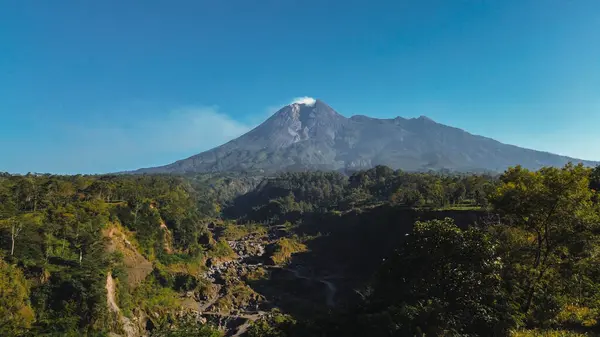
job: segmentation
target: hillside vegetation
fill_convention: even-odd
[[[569,164],[562,168],[544,168],[534,172],[515,166],[499,176],[472,174],[409,173],[380,166],[348,176],[333,172],[286,173],[264,178],[250,175],[104,176],[0,175],[0,336],[120,335],[125,336],[498,336],[592,336],[600,333],[600,196],[600,170]]]

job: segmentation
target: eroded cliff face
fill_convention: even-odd
[[[130,291],[137,287],[152,272],[153,268],[152,263],[145,258],[136,248],[132,243],[126,230],[118,224],[110,224],[104,231],[104,236],[107,241],[107,251],[112,252],[119,251],[123,257],[123,262],[128,278],[128,284],[123,284],[119,285],[113,276],[111,271],[107,272],[106,285],[107,307],[113,318],[112,336],[137,337],[143,337],[149,335],[145,329],[146,323],[146,314],[136,309],[131,318],[125,316],[118,304],[117,295],[117,287],[127,287]]]
[[[128,278],[129,287],[134,288],[138,285],[152,272],[153,268],[152,263],[145,258],[136,248],[132,243],[125,229],[121,226],[117,224],[112,224],[103,232],[108,241],[107,246],[107,251],[112,252],[117,251],[122,253],[124,263]]]
[[[108,309],[114,319],[111,335],[115,337],[117,336],[130,337],[144,337],[148,335],[148,333],[145,329],[145,315],[137,310],[138,315],[131,318],[124,316],[119,307],[117,301],[116,293],[117,289],[116,281],[113,277],[111,272],[108,272],[106,282],[107,304]]]

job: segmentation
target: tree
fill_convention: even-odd
[[[476,205],[483,207],[485,207],[488,205],[488,201],[486,193],[483,189],[478,189],[474,191],[474,198]]]
[[[18,268],[7,263],[0,257],[0,335],[7,336],[14,336],[18,335],[31,326],[34,320],[34,313],[29,304],[29,290],[26,279]]]
[[[427,185],[424,195],[426,195],[429,200],[434,207],[440,207],[444,206],[447,202],[447,198],[445,198],[444,191],[444,187],[440,181],[436,179],[436,180]]]
[[[10,234],[11,245],[10,250],[10,255],[14,256],[17,243],[17,239],[22,236],[22,231],[39,226],[41,224],[42,218],[39,214],[35,213],[26,213],[18,216],[11,217],[5,220],[0,220],[0,229],[2,229]]]
[[[400,189],[399,189],[390,196],[390,200],[389,200],[391,204],[396,205],[402,204],[403,200],[402,199],[403,195],[403,191]]]
[[[464,198],[466,193],[466,189],[463,183],[460,182],[455,184],[452,186],[451,197],[451,203],[453,204],[460,203]]]
[[[23,229],[22,224],[23,223],[13,220],[11,222],[11,256],[15,255],[14,254],[15,243],[16,239],[19,235]]]
[[[517,304],[525,317],[531,320],[540,315],[544,316],[543,321],[547,321],[552,318],[548,313],[554,312],[547,307],[551,302],[555,308],[559,306],[558,300],[559,287],[564,287],[563,278],[556,276],[560,271],[559,267],[565,263],[573,263],[590,256],[596,237],[595,233],[598,229],[598,215],[592,201],[592,192],[589,188],[589,170],[581,165],[569,164],[562,168],[543,168],[535,173],[518,166],[507,170],[501,177],[501,184],[491,198],[492,205],[508,225],[504,230],[520,231],[521,240],[519,249],[507,248],[511,267],[507,273],[507,281]],[[553,292],[548,289],[558,290]]]
[[[399,198],[404,205],[406,205],[410,207],[417,207],[422,206],[425,202],[425,201],[422,194],[416,189],[412,189],[408,188],[410,189],[402,190]]]
[[[600,192],[600,165],[599,165],[592,170],[590,177],[590,187],[591,189],[597,191],[595,192]]]
[[[7,218],[14,216],[18,211],[16,202],[12,192],[9,183],[8,185],[8,180],[0,180],[0,219]]]
[[[502,264],[495,251],[495,243],[491,236],[480,229],[460,230],[451,219],[417,222],[407,240],[400,248],[382,267],[373,286],[374,292],[370,301],[373,308],[386,308],[378,315],[387,319],[386,326],[376,327],[389,332],[380,334],[391,336],[429,335],[433,336],[450,335],[468,335],[489,336],[502,335],[508,331],[512,324],[510,309],[506,304],[500,280]]]
[[[359,188],[352,188],[348,193],[346,197],[340,203],[342,208],[348,209],[360,206],[365,204],[371,200],[372,196],[364,190]]]
[[[14,190],[15,197],[19,205],[21,210],[30,210],[34,211],[37,210],[38,189],[36,184],[35,177],[29,176],[19,178],[13,188]]]

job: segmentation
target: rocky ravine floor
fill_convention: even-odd
[[[210,283],[212,290],[212,295],[199,298],[197,293],[186,293],[182,299],[182,305],[185,311],[193,313],[201,323],[210,322],[224,331],[226,337],[237,337],[242,336],[246,333],[253,322],[270,314],[270,310],[278,306],[253,289],[247,277],[251,273],[264,272],[270,282],[274,272],[284,272],[284,277],[276,283],[289,285],[290,279],[296,279],[311,284],[312,289],[323,289],[322,303],[330,307],[335,306],[337,286],[325,277],[311,276],[310,269],[302,268],[298,266],[279,266],[271,265],[265,253],[268,244],[279,238],[271,234],[260,237],[250,235],[238,240],[226,241],[235,253],[235,257],[225,261],[210,261],[208,270],[204,273],[203,278]],[[145,317],[135,317],[132,321],[122,314],[116,300],[114,280],[109,272],[106,283],[107,303],[110,311],[115,314],[122,327],[121,336],[134,337],[147,336],[144,327]],[[285,293],[281,296],[299,296]],[[315,295],[315,299],[319,302],[319,296]],[[238,296],[244,299],[238,302]],[[298,300],[305,300],[301,295]],[[273,289],[267,284],[269,291]]]
[[[199,301],[188,301],[187,307],[196,310],[201,317],[225,330],[227,336],[243,336],[253,322],[268,314],[268,309],[273,306],[265,299],[243,307],[232,308],[228,311],[219,310],[216,304],[225,296],[229,295],[225,285],[220,283],[232,274],[241,282],[245,274],[260,269],[269,270],[283,270],[288,272],[296,278],[313,282],[317,284],[322,284],[325,288],[325,295],[324,302],[331,307],[335,306],[335,299],[337,288],[335,284],[325,278],[311,277],[304,275],[301,271],[290,266],[286,267],[276,266],[266,264],[265,249],[268,242],[262,238],[245,237],[239,240],[226,242],[237,255],[235,259],[221,263],[212,264],[203,276],[217,286],[217,296]]]

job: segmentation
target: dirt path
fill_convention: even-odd
[[[209,308],[215,304],[219,299],[220,297],[217,296],[212,300],[209,301],[203,305],[199,305],[199,309],[198,307],[199,312],[203,313],[204,312]]]
[[[134,325],[130,319],[122,315],[117,303],[116,298],[116,288],[115,284],[114,279],[110,270],[107,275],[106,285],[107,297],[107,305],[110,311],[114,312],[118,317],[121,323],[125,336],[130,337],[140,336],[141,334],[137,327]]]
[[[236,333],[231,337],[240,337],[244,335],[248,330],[251,324],[255,321],[259,319],[260,317],[255,318],[257,319],[251,320],[249,319],[243,324],[238,327]]]
[[[273,269],[279,269],[287,271],[293,273],[296,278],[308,280],[324,284],[327,288],[326,302],[328,306],[333,307],[335,306],[335,296],[337,292],[337,287],[331,282],[324,279],[313,278],[301,275],[299,271],[294,269],[278,267],[270,267]]]
[[[235,319],[244,319],[245,321],[244,323],[238,326],[235,330],[230,332],[225,335],[227,336],[236,337],[240,337],[245,334],[248,330],[251,324],[259,319],[267,313],[265,312],[259,311],[255,313],[237,314],[235,315],[217,312],[206,312],[202,315],[208,316],[212,316],[225,317]]]
[[[213,299],[206,302],[205,304],[201,305],[199,303],[198,310],[200,313],[204,312],[207,310],[217,302],[217,301],[222,297],[218,295],[213,298]],[[217,290],[217,294],[220,291],[221,287],[219,286]]]
[[[329,307],[334,307],[335,305],[335,300],[334,302],[335,295],[337,291],[337,288],[332,282],[324,280],[320,280],[320,282],[326,285],[328,289],[326,300]]]
[[[107,304],[110,310],[116,313],[117,313],[121,312],[116,302],[115,289],[115,285],[113,277],[111,272],[108,272],[106,283],[107,299]]]
[[[204,312],[203,315],[217,316],[226,317],[237,318],[241,318],[251,320],[256,320],[266,314],[266,312],[262,311],[257,311],[259,312],[252,313],[230,314],[218,312]]]
[[[248,320],[243,325],[239,326],[236,332],[232,337],[240,337],[244,335],[246,333],[250,326],[252,322]]]

